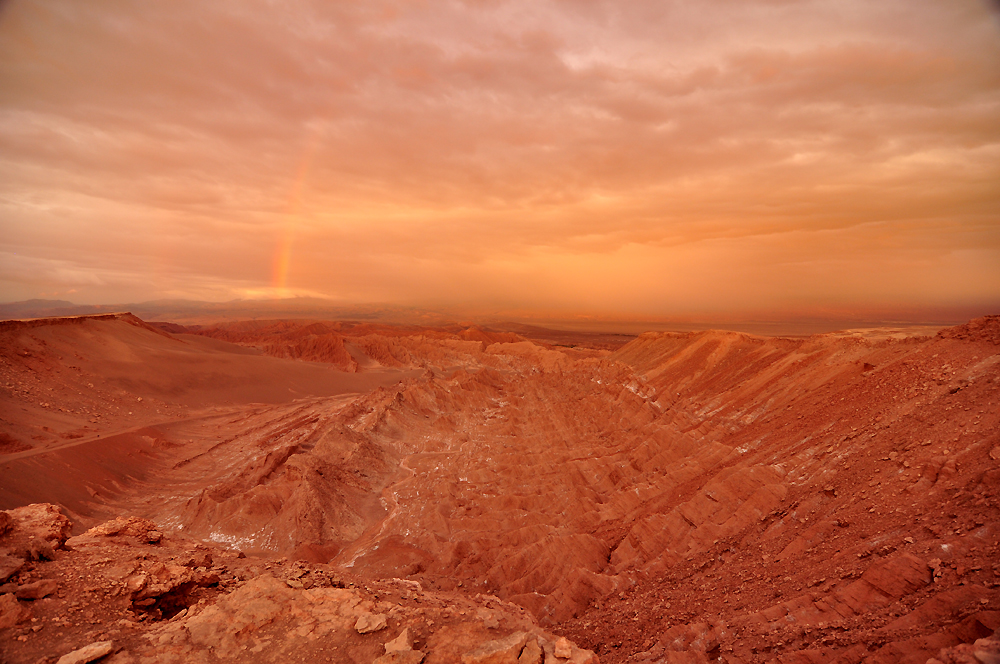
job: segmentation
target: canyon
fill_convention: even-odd
[[[74,661],[161,662],[185,661],[488,662],[942,662],[1000,662],[1000,316],[940,330],[869,329],[796,337],[765,337],[727,331],[653,332],[630,336],[458,325],[427,326],[320,320],[262,320],[183,325],[109,314],[0,322],[0,658],[7,663],[54,661],[94,645]]]

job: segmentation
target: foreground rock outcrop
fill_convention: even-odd
[[[139,518],[119,518],[67,539],[68,520],[51,505],[32,505],[9,513],[12,523],[0,538],[0,548],[23,563],[0,595],[0,660],[10,664],[42,661],[79,664],[92,661],[153,664],[228,661],[255,662],[404,662],[433,664],[507,662],[598,664],[596,655],[569,644],[564,657],[557,656],[562,639],[541,629],[524,609],[485,594],[471,597],[423,590],[419,583],[400,579],[374,581],[340,573],[328,565],[251,558],[179,535],[163,535],[155,524]],[[21,599],[17,590],[38,583],[50,584],[50,592]],[[45,555],[36,558],[20,543],[38,540],[46,542]]]

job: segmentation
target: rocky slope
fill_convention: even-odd
[[[455,333],[372,335],[391,353],[362,355],[380,365],[422,369],[401,382],[356,396],[318,397],[163,422],[145,430],[149,447],[134,467],[78,495],[92,516],[126,513],[153,520],[161,531],[221,544],[258,556],[283,556],[360,580],[403,578],[442,598],[489,596],[525,610],[537,624],[598,653],[602,661],[887,662],[959,661],[1000,626],[1000,408],[1000,318],[990,317],[925,338],[889,331],[781,339],[722,332],[645,334],[612,353],[516,342],[456,339]],[[49,461],[27,468],[0,459],[0,473],[40,473]]]
[[[117,518],[69,539],[70,522],[52,505],[36,504],[0,513],[0,545],[7,553],[0,560],[0,614],[0,656],[4,662],[90,662],[162,664],[223,661],[262,662],[306,661],[393,664],[487,664],[491,662],[597,664],[596,656],[540,628],[523,609],[487,595],[469,597],[424,591],[418,583],[401,579],[367,580],[324,565],[290,561],[253,559],[181,536],[161,533],[153,522],[135,518]]]

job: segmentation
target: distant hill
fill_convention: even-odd
[[[63,300],[36,299],[0,304],[0,319],[52,317],[128,311],[146,321],[169,322],[186,326],[209,325],[252,320],[296,320],[357,322],[442,328],[457,325],[462,329],[482,326],[497,332],[511,332],[524,337],[562,346],[584,343],[591,348],[616,349],[639,333],[650,331],[690,332],[712,329],[734,331],[765,336],[791,336],[800,337],[837,331],[879,328],[908,329],[923,327],[938,329],[991,313],[978,308],[958,307],[924,311],[872,312],[823,312],[812,315],[717,316],[698,319],[671,317],[558,316],[530,315],[525,312],[470,312],[457,309],[428,309],[384,303],[350,304],[324,298],[297,297],[295,298],[215,302],[175,299],[113,304],[81,305]]]
[[[33,318],[79,315],[117,311],[118,309],[103,305],[79,305],[63,300],[33,299],[19,302],[0,304],[0,319]]]
[[[188,325],[263,318],[268,319],[349,320],[400,324],[440,325],[452,322],[454,318],[437,312],[393,305],[372,304],[358,305],[343,305],[333,301],[319,298],[290,298],[265,300],[236,300],[225,302],[208,302],[188,300],[159,300],[143,302],[100,305],[80,305],[62,300],[35,299],[17,302],[0,304],[0,319],[53,317],[127,311],[145,320],[167,321]]]

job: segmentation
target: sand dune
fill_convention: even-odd
[[[391,385],[407,375],[396,370],[353,375],[331,369],[329,364],[279,361],[250,349],[195,335],[172,335],[150,326],[127,313],[25,321],[0,321],[0,404],[5,414],[0,428],[6,449],[45,447],[64,441],[124,430],[163,420],[188,416],[191,409],[253,403],[283,403],[299,398],[366,392],[379,385]]]

